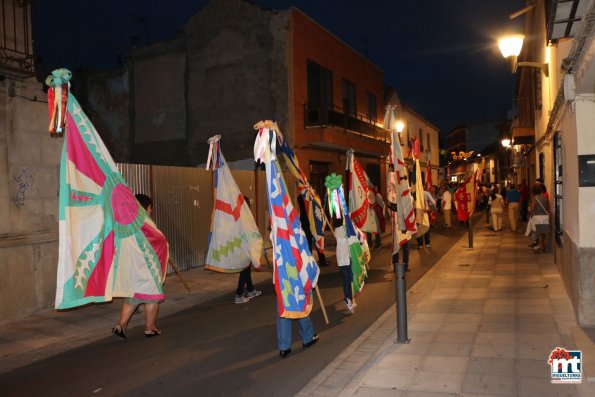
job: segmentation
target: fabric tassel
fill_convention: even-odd
[[[59,136],[63,135],[64,129],[65,131],[66,122],[67,104],[69,88],[69,83],[63,83],[61,87],[60,94],[60,110],[57,128],[56,131],[59,135]]]
[[[55,89],[51,87],[48,92],[48,107],[50,119],[50,123],[48,129],[49,132],[51,137],[55,136],[56,109],[56,105],[57,105],[55,97]],[[51,96],[51,101],[50,99]]]

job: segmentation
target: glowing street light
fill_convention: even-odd
[[[515,34],[502,37],[498,41],[498,46],[503,56],[509,63],[512,73],[516,73],[517,67],[533,67],[541,69],[546,76],[549,76],[548,63],[528,62],[517,62],[517,59],[522,49],[524,39],[524,35],[520,34]]]
[[[400,134],[404,129],[405,125],[403,121],[399,120],[396,123],[396,131]]]

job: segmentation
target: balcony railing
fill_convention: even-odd
[[[32,48],[31,26],[30,15],[31,0],[0,0],[0,70],[18,77],[30,77],[34,75],[35,71],[35,66]]]
[[[376,125],[375,122],[366,116],[355,114],[344,113],[344,109],[333,105],[316,105],[304,104],[305,127],[334,127],[370,138],[387,142],[390,142],[390,131]]]

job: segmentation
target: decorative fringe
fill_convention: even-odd
[[[61,68],[53,71],[51,75],[46,78],[45,83],[50,87],[48,91],[48,108],[50,119],[48,130],[52,138],[63,137],[66,127],[67,102],[69,94],[70,84],[69,82],[72,76],[71,72],[67,69]]]

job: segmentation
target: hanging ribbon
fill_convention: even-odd
[[[342,179],[341,175],[337,175],[335,172],[325,178],[325,182],[324,184],[327,189],[329,201],[329,211],[332,218],[333,214],[337,219],[340,219],[342,215],[340,201],[338,194],[338,190],[342,184]]]
[[[217,169],[218,162],[219,142],[221,138],[221,135],[214,135],[208,139],[207,143],[210,145],[209,150],[207,162],[206,170],[209,170],[211,162],[213,162],[213,170]]]
[[[256,161],[259,161],[264,164],[266,161],[266,156],[267,148],[269,137],[269,130],[263,127],[259,129],[255,142],[254,149],[254,157]]]

